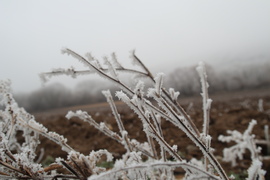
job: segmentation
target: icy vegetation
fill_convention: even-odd
[[[110,90],[103,91],[118,125],[118,131],[112,131],[104,122],[98,123],[86,112],[79,110],[75,112],[68,112],[65,118],[70,119],[76,117],[86,122],[122,145],[126,150],[121,159],[114,159],[113,155],[105,149],[91,152],[87,156],[77,152],[67,144],[67,139],[54,132],[50,132],[41,124],[35,121],[34,117],[18,106],[11,93],[9,81],[0,81],[0,101],[3,108],[0,112],[0,126],[1,130],[0,139],[0,178],[5,179],[87,179],[91,180],[104,179],[175,179],[174,169],[181,168],[185,171],[184,179],[188,180],[197,179],[206,179],[223,180],[234,179],[229,177],[213,153],[214,149],[210,146],[212,138],[209,134],[209,115],[212,101],[208,96],[208,88],[207,77],[204,63],[199,63],[197,70],[201,80],[203,108],[203,127],[197,127],[179,102],[178,97],[180,93],[171,88],[168,90],[164,88],[164,73],[159,73],[155,77],[132,51],[130,57],[139,68],[135,69],[124,68],[118,61],[116,55],[112,53],[111,58],[105,57],[103,64],[89,53],[84,57],[67,48],[63,48],[62,53],[70,55],[85,65],[86,70],[78,71],[73,68],[67,69],[56,69],[51,72],[41,74],[41,80],[46,81],[55,75],[67,75],[74,77],[95,73],[113,83],[120,88],[115,95],[117,97],[133,110],[140,119],[143,126],[143,131],[146,135],[147,141],[142,143],[129,137],[129,133],[124,126]],[[263,179],[265,172],[262,168],[262,163],[259,155],[260,150],[256,145],[251,131],[256,122],[252,120],[247,130],[242,134],[237,131],[228,131],[229,136],[220,136],[220,140],[226,142],[235,141],[236,145],[224,150],[224,159],[235,165],[238,157],[241,161],[243,150],[248,149],[251,153],[252,164],[248,171],[248,180]],[[191,141],[202,153],[204,157],[202,161],[195,159],[188,161],[178,153],[178,147],[167,142],[164,137],[161,123],[164,119],[184,132]],[[65,159],[58,158],[50,165],[43,167],[39,161],[41,154],[36,154],[36,149],[40,142],[38,136],[43,136],[58,144],[69,154]],[[122,81],[120,76],[122,72],[134,74],[135,87],[130,87]],[[108,162],[115,161],[114,165],[110,170],[96,165],[101,159]],[[151,79],[152,87],[145,89],[144,79]],[[57,171],[63,168],[67,171]]]

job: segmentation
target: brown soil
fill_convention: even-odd
[[[243,132],[248,126],[249,122],[254,118],[258,123],[252,132],[256,135],[256,139],[265,139],[263,128],[266,125],[270,126],[270,89],[258,89],[260,90],[245,91],[230,93],[227,92],[210,95],[213,100],[211,111],[210,134],[212,137],[212,146],[215,150],[215,154],[225,168],[227,173],[245,174],[246,170],[250,165],[250,160],[248,150],[244,157],[244,160],[239,160],[237,167],[231,167],[230,163],[226,163],[222,161],[222,150],[232,144],[221,143],[216,139],[221,134],[226,135],[226,130],[236,130]],[[67,120],[64,115],[70,110],[86,110],[98,122],[104,121],[112,130],[118,132],[118,127],[107,103],[59,109],[41,113],[34,113],[36,119],[47,127],[50,131],[54,131],[65,136],[68,140],[69,145],[76,150],[87,155],[91,150],[106,149],[112,153],[116,159],[121,157],[125,150],[120,144],[114,141],[86,123],[78,119]],[[187,159],[194,157],[200,159],[202,156],[197,147],[178,129],[166,121],[162,121],[162,127],[165,138],[171,145],[175,144],[178,145],[180,154]],[[125,128],[128,130],[130,138],[134,138],[142,142],[146,139],[145,138],[140,121],[135,114],[130,111],[123,103],[117,101],[118,110],[121,115]],[[200,97],[184,98],[179,100],[180,104],[184,107],[197,126],[201,130],[203,117]],[[45,150],[44,160],[50,156],[66,158],[66,153],[62,151],[58,145],[42,137],[41,145]],[[258,109],[258,99],[263,99],[264,111],[259,113]],[[270,160],[264,160],[264,170],[270,170]],[[262,145],[262,155],[267,156],[267,148]],[[266,179],[270,179],[269,172]]]

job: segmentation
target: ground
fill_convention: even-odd
[[[212,146],[215,150],[215,154],[220,162],[223,166],[228,174],[233,173],[243,176],[250,165],[249,152],[246,153],[243,160],[239,160],[237,167],[231,167],[230,163],[222,162],[222,150],[232,144],[222,143],[217,140],[219,135],[226,135],[226,130],[236,130],[242,132],[248,127],[249,122],[254,118],[258,123],[252,132],[256,135],[256,139],[265,139],[264,130],[265,125],[270,126],[270,88],[261,88],[261,89],[232,92],[222,92],[214,94],[210,94],[210,98],[213,99],[210,118],[210,134],[212,137]],[[113,131],[119,131],[116,122],[110,111],[109,107],[105,102],[100,104],[72,107],[52,110],[46,112],[34,113],[36,120],[45,125],[50,131],[54,131],[66,137],[70,146],[76,150],[84,154],[89,154],[91,150],[105,149],[109,150],[116,158],[120,158],[123,153],[125,153],[125,149],[119,144],[79,119],[66,120],[65,115],[69,110],[84,110],[91,114],[93,118],[99,122],[104,121]],[[163,132],[166,140],[172,145],[177,144],[181,155],[187,159],[195,158],[200,159],[202,156],[197,147],[178,129],[166,121],[162,121]],[[121,115],[125,128],[128,130],[130,138],[135,138],[139,141],[144,141],[145,138],[140,121],[123,103],[117,101],[118,110]],[[200,96],[184,98],[179,97],[179,102],[188,113],[200,130],[202,129],[202,121],[203,117],[201,105],[201,100]],[[66,153],[61,150],[58,145],[43,138],[41,145],[44,148],[45,154],[43,161],[57,157],[66,157]],[[270,160],[264,160],[264,164],[263,169],[270,170]],[[263,101],[263,106],[264,110],[262,112],[258,110],[258,103],[261,98]],[[267,146],[262,146],[262,156],[267,157]],[[270,179],[269,172],[265,178]],[[177,170],[177,173],[184,173],[180,170]]]

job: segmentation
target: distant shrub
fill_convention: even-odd
[[[105,102],[106,100],[100,91],[101,91],[102,87],[98,85],[98,81],[90,81],[88,82],[83,82],[73,91],[67,88],[59,83],[43,87],[30,93],[22,94],[15,94],[15,98],[19,105],[23,107],[27,110],[31,112],[35,112],[64,107],[88,104],[101,102]],[[92,89],[96,89],[95,91]]]
[[[208,81],[210,85],[209,90],[212,93],[222,91],[234,91],[241,90],[254,89],[264,87],[270,87],[270,63],[257,63],[259,64],[254,64],[244,65],[240,67],[242,68],[232,66],[222,70],[215,69],[208,64],[206,64],[208,77]],[[181,67],[176,69],[170,73],[166,80],[166,86],[173,87],[178,91],[180,91],[182,95],[187,96],[193,95],[199,93],[199,79],[196,75],[196,66],[192,66],[188,67]]]

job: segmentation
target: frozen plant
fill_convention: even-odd
[[[200,63],[197,69],[201,79],[202,89],[203,105],[204,119],[203,132],[200,132],[189,116],[179,103],[177,98],[180,92],[176,92],[171,88],[167,91],[163,86],[164,73],[158,73],[156,78],[132,51],[130,56],[134,64],[139,66],[141,70],[137,70],[125,68],[119,63],[114,53],[112,54],[111,58],[105,57],[104,59],[105,63],[103,64],[89,53],[84,57],[65,47],[61,52],[72,56],[84,64],[88,69],[81,71],[72,70],[72,71],[60,69],[47,73],[40,74],[43,80],[47,80],[54,75],[65,74],[75,77],[82,74],[90,74],[95,73],[106,79],[115,83],[121,89],[116,92],[116,96],[130,107],[139,117],[143,125],[143,129],[147,138],[147,142],[141,143],[134,139],[130,139],[127,131],[124,127],[120,116],[114,103],[110,91],[103,91],[112,110],[114,116],[118,124],[119,132],[114,132],[107,127],[105,123],[98,123],[86,112],[79,111],[75,112],[68,112],[67,118],[77,117],[87,122],[108,136],[120,143],[126,148],[126,152],[121,159],[116,160],[115,166],[109,172],[105,172],[91,177],[93,179],[115,178],[132,179],[164,179],[173,177],[173,169],[177,167],[182,167],[186,172],[185,179],[192,179],[196,178],[207,179],[229,179],[214,155],[211,146],[211,136],[208,134],[209,130],[209,116],[211,101],[208,97],[208,85],[206,79],[204,64]],[[176,145],[170,145],[164,138],[161,125],[161,120],[167,120],[185,133],[201,151],[205,158],[203,166],[188,162],[176,152],[178,149]],[[130,87],[121,80],[119,74],[122,72],[131,73],[140,78],[137,82],[134,88]],[[143,78],[148,78],[153,82],[153,86],[145,92]],[[169,155],[175,162],[171,164],[168,160]],[[142,161],[143,157],[147,161]],[[153,100],[157,103],[152,104]]]
[[[168,90],[163,86],[164,74],[160,73],[154,76],[135,54],[133,50],[130,55],[134,64],[139,66],[140,70],[125,68],[119,63],[115,54],[113,53],[110,58],[104,57],[104,65],[89,53],[84,57],[67,48],[63,48],[62,53],[70,55],[77,59],[87,67],[87,70],[78,71],[74,68],[64,69],[61,68],[55,69],[51,72],[41,74],[41,79],[45,81],[55,75],[69,75],[74,78],[80,75],[90,74],[95,73],[104,78],[114,83],[120,88],[115,95],[137,114],[141,121],[147,140],[142,143],[135,139],[131,139],[128,132],[125,128],[110,91],[103,91],[118,125],[118,131],[112,131],[104,122],[99,123],[90,115],[86,112],[79,110],[75,112],[68,112],[65,118],[69,119],[76,117],[88,123],[106,135],[122,145],[126,149],[126,153],[119,159],[115,159],[115,163],[113,168],[109,170],[97,166],[97,164],[104,155],[109,162],[113,160],[113,155],[106,150],[92,151],[87,156],[77,152],[68,145],[66,139],[62,136],[54,132],[50,132],[42,125],[36,122],[33,116],[29,114],[23,109],[18,107],[10,92],[10,83],[6,81],[0,81],[0,101],[4,108],[0,113],[0,126],[1,130],[0,143],[0,172],[1,178],[5,179],[92,179],[155,179],[159,180],[166,179],[174,179],[174,172],[175,168],[181,168],[186,172],[184,179],[188,180],[199,179],[227,180],[230,179],[214,155],[211,146],[211,137],[209,133],[210,109],[212,100],[208,96],[208,84],[204,64],[200,63],[197,69],[201,80],[203,105],[203,117],[204,121],[202,131],[195,125],[193,121],[178,101],[178,97],[180,93],[171,88]],[[184,132],[189,139],[194,143],[202,153],[204,157],[204,161],[199,161],[194,159],[190,161],[179,155],[177,146],[169,144],[164,138],[161,121],[167,121]],[[41,135],[45,137],[61,146],[63,151],[67,151],[68,155],[66,159],[57,158],[55,162],[46,167],[42,167],[40,163],[35,160],[37,159],[36,149],[39,143],[39,136]],[[250,144],[246,147],[253,147],[254,153],[252,157],[253,161],[251,168],[248,170],[249,174],[249,179],[263,178],[264,171],[261,168],[261,163],[258,158],[258,150],[252,146],[252,138],[249,138]],[[131,87],[123,82],[120,75],[122,72],[134,74],[136,83],[135,87]],[[153,82],[152,87],[145,89],[144,78],[148,78]],[[18,131],[23,131],[23,137],[25,141],[21,142],[17,140]],[[55,171],[60,168],[64,168],[69,172],[61,174]],[[251,132],[254,122],[248,129],[247,133]],[[246,137],[253,137],[248,135]]]
[[[230,147],[223,150],[223,156],[224,154],[223,160],[232,163],[232,166],[234,166],[238,163],[236,163],[237,159],[242,160],[244,154],[247,148],[250,151],[251,155],[252,164],[250,168],[248,169],[248,173],[249,175],[248,180],[257,179],[264,179],[265,171],[261,169],[262,167],[261,157],[259,155],[261,148],[256,146],[255,139],[255,135],[252,134],[252,130],[255,125],[257,124],[257,120],[252,120],[249,124],[248,128],[246,129],[244,133],[240,133],[240,132],[235,130],[231,131],[229,130],[226,132],[230,135],[229,136],[225,136],[221,135],[217,139],[223,142],[229,142],[234,141],[236,144]]]
[[[19,108],[12,95],[10,92],[10,81],[4,81],[0,80],[0,105],[4,108],[0,110],[0,178],[3,179],[36,179],[34,180],[65,178],[63,179],[83,179],[81,178],[87,179],[90,175],[99,173],[105,171],[105,169],[96,166],[97,163],[103,155],[107,156],[108,161],[112,161],[112,155],[105,150],[101,150],[96,152],[91,152],[89,156],[85,156],[73,150],[67,143],[67,139],[60,135],[54,132],[50,132],[41,124],[35,121],[35,118],[30,114],[26,112],[23,108]],[[66,151],[69,155],[66,160],[59,158],[53,163],[47,167],[43,167],[39,162],[41,158],[37,152],[37,147],[40,143],[39,136],[41,135],[60,145],[63,151]],[[55,170],[64,167],[73,173],[73,175],[69,174],[64,174],[64,175],[55,173]],[[80,173],[76,173],[76,171],[80,171]]]

